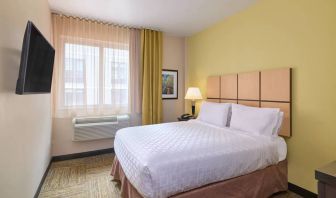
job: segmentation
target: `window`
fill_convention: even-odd
[[[53,73],[53,81],[52,92],[53,102],[52,106],[53,116],[57,118],[70,118],[82,116],[102,116],[120,114],[130,114],[135,120],[141,118],[141,70],[140,57],[141,35],[139,29],[118,26],[85,19],[53,15],[53,41],[55,49],[55,61]]]
[[[113,48],[108,48],[103,45],[86,45],[64,42],[64,81],[64,99],[63,103],[65,108],[75,108],[86,107],[97,108],[102,107],[107,108],[128,107],[129,89],[129,52],[127,46],[123,49]]]
[[[108,48],[104,48],[104,90],[104,104],[110,104],[108,105],[116,104],[125,106],[128,102],[128,90],[129,78],[128,80],[129,72],[129,54],[128,50],[124,50]],[[114,96],[114,100],[110,99]]]

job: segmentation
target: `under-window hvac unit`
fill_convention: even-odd
[[[85,141],[101,139],[110,138],[114,138],[117,131],[122,128],[129,127],[130,125],[130,119],[129,115],[116,115],[114,116],[97,117],[81,118],[75,118],[73,119],[74,129],[73,141]]]

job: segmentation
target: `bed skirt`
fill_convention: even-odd
[[[249,174],[218,182],[210,184],[194,189],[171,196],[171,198],[220,198],[224,197],[245,198],[266,198],[277,192],[284,191],[288,190],[287,169],[287,160],[283,160],[276,165],[269,166],[261,170],[258,170]],[[111,175],[113,176],[113,180],[121,182],[121,198],[144,198],[128,180],[125,175],[123,170],[116,156],[115,156],[112,167]]]

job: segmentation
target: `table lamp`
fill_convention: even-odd
[[[195,113],[195,101],[197,100],[201,100],[202,98],[201,92],[200,92],[199,88],[195,87],[189,87],[185,96],[185,99],[193,101],[192,102],[192,114],[194,117]]]

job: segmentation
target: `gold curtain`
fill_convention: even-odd
[[[162,67],[162,32],[151,30],[145,29],[141,31],[141,49],[142,55],[141,59],[142,71],[143,72],[142,77],[142,125],[160,123],[162,120],[162,73],[161,75]]]

